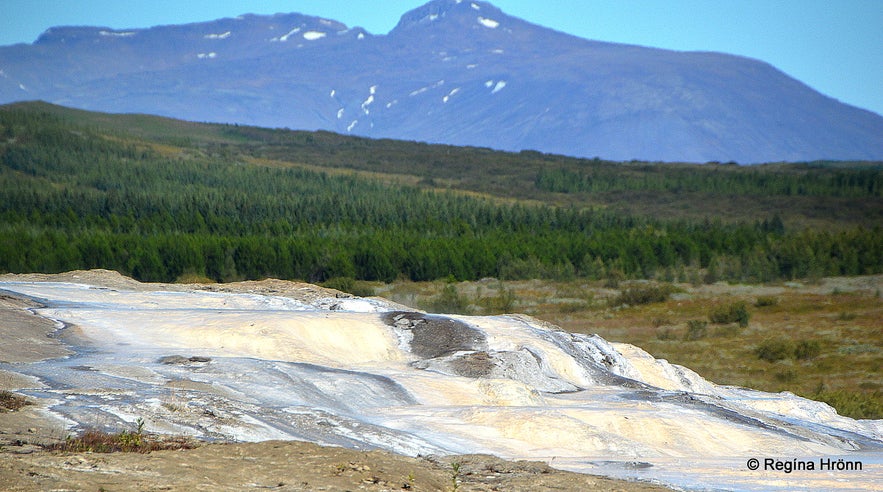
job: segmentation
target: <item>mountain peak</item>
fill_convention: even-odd
[[[761,62],[723,54],[673,51],[590,41],[527,22],[479,0],[433,0],[403,15],[390,34],[373,38],[361,28],[350,29],[336,21],[294,13],[269,16],[246,15],[203,23],[124,30],[99,27],[59,27],[50,29],[34,44],[0,49],[0,102],[40,99],[93,110],[149,113],[188,119],[303,129],[323,129],[365,136],[546,152],[616,160],[757,162],[829,159],[880,159],[883,154],[883,117],[838,103]]]
[[[499,24],[498,18],[506,16],[501,10],[487,2],[464,0],[432,0],[422,6],[405,13],[392,32],[399,32],[421,27],[436,25],[442,21],[454,21],[458,24],[466,23],[470,24],[477,23],[489,28],[496,28]]]

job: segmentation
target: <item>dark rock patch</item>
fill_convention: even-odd
[[[397,311],[384,314],[384,321],[389,325],[402,330],[407,330],[411,332],[410,351],[417,356],[426,359],[441,357],[463,351],[479,351],[487,349],[487,342],[484,334],[462,322],[443,316],[431,315],[415,312],[405,312]]]
[[[162,356],[157,362],[168,365],[188,365],[206,363],[211,361],[211,357],[199,356],[184,357],[179,355]]]

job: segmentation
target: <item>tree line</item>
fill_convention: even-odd
[[[55,272],[83,268],[110,268],[144,281],[170,281],[189,273],[221,281],[269,277],[322,281],[336,277],[389,281],[403,276],[412,280],[502,278],[648,278],[757,281],[811,276],[879,273],[883,265],[883,231],[878,227],[841,230],[788,230],[776,216],[735,223],[640,218],[594,210],[498,202],[486,198],[387,183],[352,175],[249,164],[235,147],[222,156],[169,150],[165,146],[72,123],[43,112],[0,110],[0,272]]]

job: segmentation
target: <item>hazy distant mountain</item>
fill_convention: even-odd
[[[719,53],[679,52],[585,40],[510,17],[489,3],[465,0],[436,0],[405,14],[392,32],[379,36],[329,20],[297,14],[266,16],[249,15],[203,23],[123,31],[97,27],[56,27],[45,32],[34,44],[0,47],[0,102],[37,99],[74,107],[111,112],[142,112],[200,121],[226,122],[298,129],[323,129],[360,135],[490,147],[508,150],[532,149],[576,156],[676,161],[762,161],[832,159],[883,159],[883,117],[822,95],[764,62]]]

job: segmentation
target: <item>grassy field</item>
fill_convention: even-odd
[[[771,392],[788,391],[832,404],[841,414],[857,418],[883,418],[883,298],[883,276],[866,277],[826,278],[810,284],[786,283],[759,285],[701,285],[634,282],[612,286],[597,282],[514,281],[505,283],[490,278],[476,282],[399,282],[391,284],[356,283],[354,290],[369,291],[407,305],[432,311],[486,314],[524,312],[573,332],[596,333],[610,341],[631,343],[644,349],[656,357],[691,368],[704,377],[719,384],[743,386]],[[731,306],[743,306],[748,316],[746,327],[712,315],[728,312]],[[623,292],[632,292],[632,301],[652,300],[653,296],[634,296],[643,292],[661,293],[665,300],[633,305],[621,304]]]

